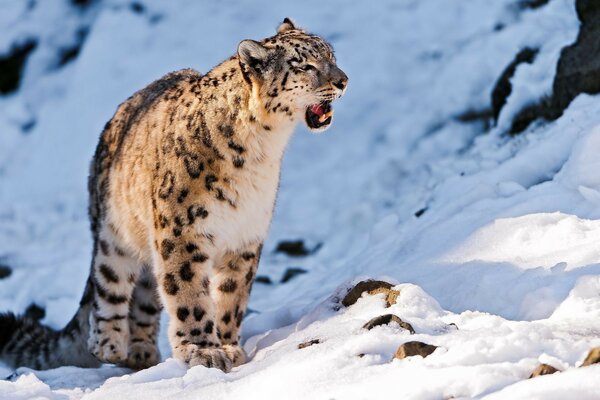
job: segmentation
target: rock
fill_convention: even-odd
[[[44,318],[45,316],[45,309],[41,307],[34,303],[31,303],[27,308],[25,312],[25,316],[31,319],[38,321]]]
[[[529,377],[529,379],[542,375],[546,375],[555,373],[560,371],[554,367],[550,365],[542,363],[536,367]]]
[[[557,64],[551,97],[541,99],[536,103],[528,105],[515,116],[509,133],[516,134],[522,132],[535,120],[541,118],[551,121],[559,118],[572,101],[581,93],[592,94],[600,93],[600,58],[596,56],[600,51],[600,43],[597,39],[600,35],[600,3],[596,0],[576,0],[576,10],[581,23],[579,33],[575,43],[564,47],[561,51],[560,57]]]
[[[18,44],[14,44],[8,54],[4,56],[0,56],[0,94],[7,94],[13,92],[19,87],[24,64],[30,54],[37,46],[37,40],[33,39],[27,39]]]
[[[596,56],[600,51],[600,43],[597,39],[600,34],[600,3],[596,0],[576,0],[576,7],[577,13],[581,23],[579,32],[576,42],[563,48],[558,63],[553,88],[552,105],[549,116],[553,119],[558,118],[575,97],[581,93],[595,94],[600,92],[600,58]]]
[[[284,253],[289,256],[296,257],[300,257],[310,255],[311,251],[305,247],[303,240],[296,240],[294,241],[280,241],[277,246],[275,250],[276,253]]]
[[[9,267],[4,265],[0,265],[0,279],[3,279],[9,277],[12,273],[12,269]]]
[[[363,327],[365,329],[370,330],[377,326],[388,325],[394,323],[398,324],[402,328],[409,331],[413,335],[415,332],[412,326],[395,315],[391,314],[385,314],[387,315],[382,315],[374,318],[367,322]]]
[[[434,352],[437,346],[431,345],[416,341],[411,341],[403,344],[398,348],[394,356],[395,359],[403,359],[408,357],[420,355],[424,358]]]
[[[292,268],[287,268],[281,280],[281,283],[285,283],[289,281],[298,275],[304,274],[308,272],[307,270],[301,268],[295,267],[290,267]]]
[[[595,347],[590,350],[587,356],[581,366],[583,367],[585,366],[589,366],[593,364],[600,363],[600,347]]]
[[[424,207],[415,212],[414,215],[416,218],[420,218],[427,210],[427,207]]]
[[[544,6],[550,1],[548,0],[520,0],[518,4],[518,7],[522,9],[536,9]]]
[[[319,344],[320,343],[320,339],[314,339],[306,342],[301,343],[298,345],[298,349],[302,349],[308,347],[309,347],[315,344]]]
[[[539,50],[537,49],[527,47],[520,50],[511,62],[506,67],[496,82],[491,94],[492,110],[492,115],[495,122],[497,120],[501,110],[512,91],[512,87],[511,80],[518,66],[523,63],[527,63],[531,64],[534,60]]]
[[[393,285],[389,283],[384,281],[374,280],[366,280],[358,283],[351,289],[347,292],[346,296],[342,300],[342,304],[346,307],[348,307],[356,303],[356,302],[361,296],[363,292],[370,292],[380,289],[386,289],[390,290]]]
[[[270,277],[261,275],[257,275],[259,276],[256,276],[255,281],[256,283],[267,284],[269,285],[272,284]]]

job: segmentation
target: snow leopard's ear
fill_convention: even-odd
[[[282,33],[287,31],[290,30],[298,29],[295,25],[291,19],[286,17],[283,21],[279,26],[277,30],[277,33]]]
[[[267,49],[258,42],[251,40],[244,40],[238,44],[238,54],[240,62],[248,67],[252,72],[259,74],[263,71],[269,55]]]

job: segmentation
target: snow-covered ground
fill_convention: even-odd
[[[218,2],[106,0],[78,9],[65,0],[0,1],[0,55],[17,39],[40,38],[27,64],[20,90],[0,99],[0,263],[12,266],[13,275],[0,281],[0,309],[21,312],[33,302],[47,309],[44,323],[61,328],[74,313],[87,275],[91,249],[86,210],[86,174],[99,132],[122,99],[168,71],[190,66],[204,72],[233,53],[240,39],[269,37],[285,15],[333,42],[340,67],[351,77],[347,95],[337,103],[334,126],[324,135],[310,135],[300,127],[286,154],[276,214],[258,273],[274,282],[255,284],[244,329],[245,347],[253,359],[229,373],[197,366],[189,370],[170,356],[164,336],[161,345],[166,362],[139,373],[109,366],[91,371],[69,367],[40,372],[21,369],[12,381],[0,381],[0,399],[78,399],[82,398],[335,399],[409,398],[598,399],[597,384],[600,366],[578,368],[590,348],[600,345],[600,102],[597,96],[580,95],[555,123],[535,123],[519,137],[505,135],[513,117],[522,107],[550,93],[560,49],[575,40],[579,25],[572,0],[554,0],[537,9],[521,9],[517,0],[380,0],[376,2],[231,0]],[[520,64],[512,80],[513,90],[494,128],[481,121],[461,122],[460,114],[489,109],[491,89],[504,68],[524,46],[540,49],[533,64]],[[381,295],[366,296],[349,308],[337,306],[338,298],[354,283],[370,276],[398,284],[398,303],[386,309]],[[439,346],[431,356],[391,361],[399,345],[412,339]],[[314,254],[299,259],[273,252],[279,241],[302,238],[309,247],[323,244]],[[360,327],[371,318],[385,313],[394,313],[415,328],[414,336],[392,324],[367,331]],[[78,56],[60,68],[56,64],[59,50],[73,45],[82,29],[88,31]],[[541,361],[564,372],[526,380]],[[279,281],[289,266],[307,270],[284,284]],[[300,350],[298,344],[314,339],[322,342]],[[14,372],[0,365],[0,375]]]

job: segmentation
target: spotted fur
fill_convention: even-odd
[[[154,82],[122,103],[103,131],[91,166],[89,182],[91,227],[95,245],[91,271],[79,311],[65,329],[55,332],[29,321],[6,315],[0,316],[0,356],[11,365],[47,368],[63,365],[97,366],[101,362],[120,364],[138,369],[153,365],[161,359],[156,344],[160,312],[163,306],[170,316],[169,337],[174,356],[189,364],[220,368],[225,371],[244,362],[245,355],[240,345],[240,329],[265,238],[270,224],[278,186],[281,158],[295,125],[304,118],[307,107],[342,96],[348,79],[336,65],[332,47],[320,37],[304,32],[287,19],[280,26],[276,35],[259,42],[244,39],[239,45],[237,54],[204,75],[189,69],[173,72]]]

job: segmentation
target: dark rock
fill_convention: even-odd
[[[8,94],[18,89],[21,80],[21,76],[24,64],[28,57],[37,45],[37,41],[33,39],[28,39],[22,43],[13,45],[8,55],[0,56],[0,94]]]
[[[574,99],[581,93],[592,94],[600,93],[600,56],[600,40],[600,3],[596,0],[576,0],[576,8],[581,24],[576,42],[563,48],[557,64],[553,87],[552,96],[547,99],[542,99],[537,103],[531,104],[516,115],[511,126],[510,133],[515,134],[519,133],[526,129],[530,123],[537,119],[542,118],[549,121],[559,118]]]
[[[493,116],[493,112],[491,108],[486,108],[482,109],[471,109],[456,115],[455,119],[460,122],[467,123],[472,123],[479,122],[483,124],[483,127],[486,131],[490,126],[490,122]]]
[[[296,257],[301,257],[309,255],[314,253],[319,250],[322,245],[321,243],[317,244],[313,249],[308,249],[305,245],[303,240],[285,240],[279,242],[275,250],[276,253],[283,253],[289,256]]]
[[[403,359],[409,357],[418,355],[424,357],[424,358],[434,352],[437,346],[431,345],[416,341],[412,341],[403,344],[398,348],[393,358],[399,359]]]
[[[346,307],[348,307],[356,303],[356,302],[361,296],[363,292],[370,292],[382,288],[387,289],[391,289],[393,285],[389,283],[384,281],[374,280],[366,280],[358,283],[352,288],[348,291],[346,295],[342,300],[342,304]]]
[[[512,91],[512,85],[510,81],[514,74],[518,65],[525,63],[532,63],[535,59],[536,55],[539,50],[527,47],[520,50],[512,61],[509,63],[500,76],[495,85],[491,95],[492,109],[492,115],[495,122],[497,120],[501,110]]]
[[[58,67],[62,67],[67,64],[76,59],[79,54],[84,43],[88,33],[88,29],[82,28],[77,31],[77,38],[74,44],[60,49],[59,54]]]
[[[598,38],[600,34],[600,3],[596,0],[576,0],[576,7],[577,13],[581,23],[579,34],[575,43],[565,47],[561,52],[553,85],[552,104],[547,116],[554,120],[561,116],[563,112],[575,97],[581,93],[595,94],[600,92],[600,56],[600,42]]]
[[[287,268],[281,280],[281,283],[285,283],[289,281],[298,275],[304,274],[309,272],[301,268],[295,267],[290,267],[292,268]]]
[[[88,6],[95,0],[71,0],[72,4],[79,7],[83,8]]]
[[[422,216],[427,210],[427,207],[425,207],[420,209],[414,213],[414,216],[418,218]]]
[[[254,283],[268,284],[268,285],[272,284],[270,277],[261,275],[257,275],[255,279]]]
[[[45,309],[41,307],[34,303],[31,303],[27,308],[25,312],[25,316],[31,319],[38,321],[44,318],[45,316]]]
[[[142,4],[136,1],[135,1],[130,4],[130,9],[135,13],[140,14],[144,12],[145,10],[145,6]]]
[[[302,349],[320,343],[320,339],[314,339],[306,342],[301,343],[298,345],[298,349]]]
[[[519,8],[524,9],[536,9],[544,6],[549,3],[549,0],[520,0],[518,4]]]
[[[521,110],[517,114],[513,119],[509,132],[510,134],[514,135],[522,132],[534,121],[541,118],[545,118],[547,108],[545,103],[533,103],[526,106]]]
[[[546,375],[555,373],[560,371],[554,367],[550,365],[542,363],[536,367],[529,377],[529,379],[542,375]]]
[[[9,267],[4,265],[0,265],[0,279],[3,279],[9,277],[12,273],[12,269]]]
[[[586,358],[582,364],[581,366],[583,367],[585,366],[589,366],[593,364],[600,363],[600,347],[595,347],[590,350]]]
[[[413,335],[415,332],[412,326],[395,315],[391,314],[387,314],[376,317],[372,319],[363,326],[364,329],[370,330],[377,326],[386,325],[390,324],[395,323],[404,329],[409,331]]]

